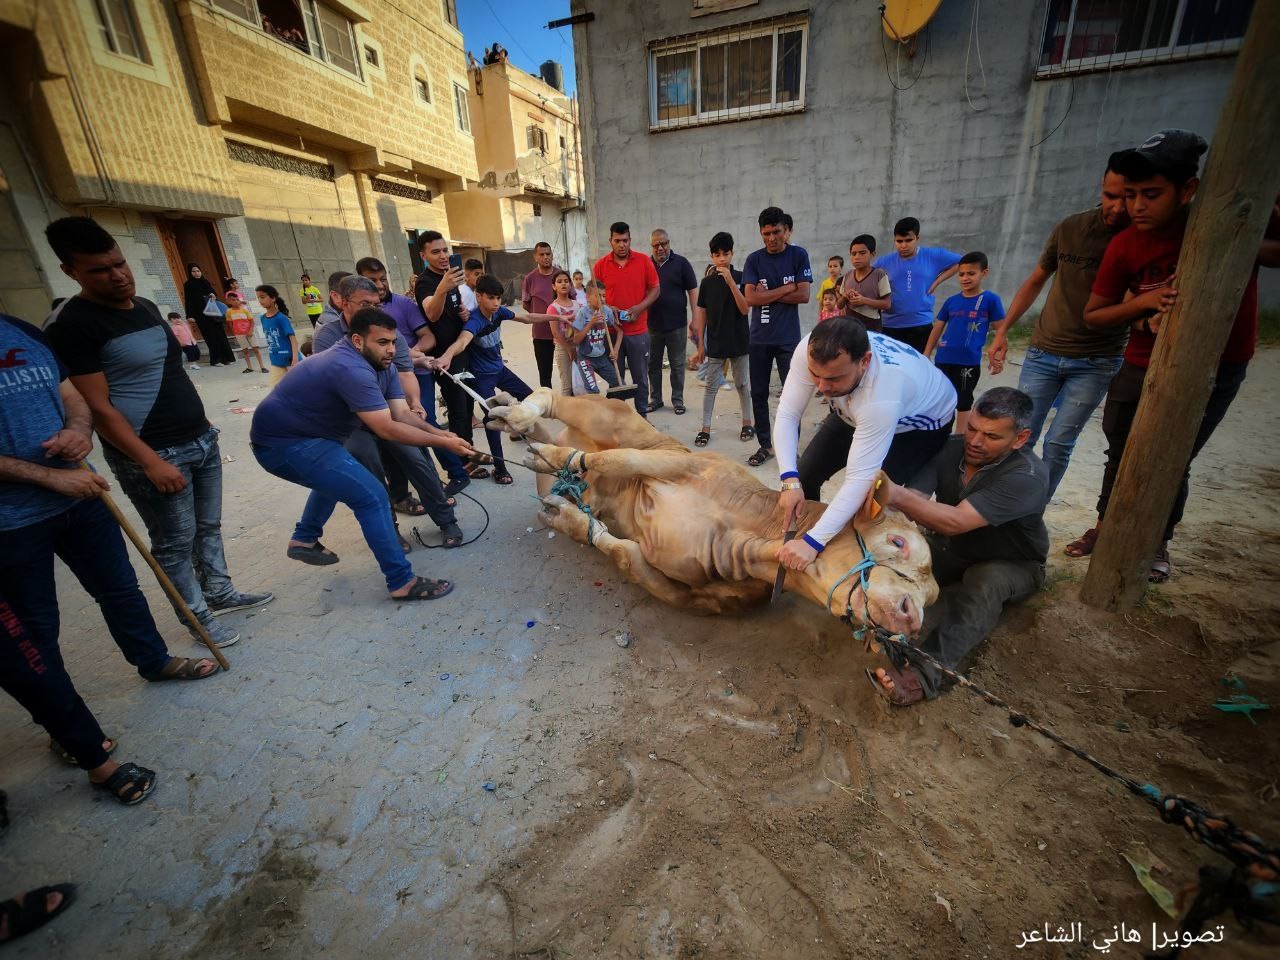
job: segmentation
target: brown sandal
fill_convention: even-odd
[[[408,593],[402,596],[391,595],[391,599],[400,602],[440,599],[453,591],[453,584],[445,580],[437,580],[420,577],[416,577],[411,585]]]
[[[182,657],[172,657],[160,672],[146,676],[147,681],[158,682],[173,680],[197,680],[207,678],[218,672],[219,666],[216,661],[207,659],[201,660]]]
[[[1064,552],[1068,557],[1081,558],[1091,555],[1099,535],[1099,529],[1095,527],[1086,531],[1081,537],[1067,544],[1064,548]]]

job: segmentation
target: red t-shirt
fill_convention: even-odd
[[[648,289],[660,285],[657,272],[650,258],[645,254],[632,251],[624,265],[619,265],[611,252],[598,260],[593,267],[593,276],[605,284],[605,302],[616,309],[630,311],[633,306],[643,299]],[[638,314],[632,312],[628,322],[621,325],[623,335],[636,335],[647,331],[647,310]]]
[[[1131,225],[1120,232],[1111,240],[1104,254],[1092,287],[1092,293],[1119,302],[1127,291],[1136,295],[1162,286],[1175,271],[1185,229],[1184,219],[1181,224],[1164,232],[1142,231]],[[1219,362],[1245,362],[1253,358],[1258,332],[1258,269],[1255,265],[1247,285],[1230,334]],[[1156,336],[1139,329],[1131,331],[1124,355],[1124,362],[1144,368],[1149,365]]]

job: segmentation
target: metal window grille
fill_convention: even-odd
[[[433,195],[431,191],[375,176],[370,179],[371,189],[375,192],[413,200],[425,203],[431,203]]]
[[[1036,76],[1049,77],[1188,59],[1232,54],[1239,48],[1253,5],[1253,0],[1050,0],[1047,10],[1042,51]]]
[[[719,30],[658,41],[650,46],[650,128],[661,129],[750,118],[762,115],[803,110],[807,54],[808,14],[792,14],[784,17],[755,21],[730,30]]]
[[[95,7],[104,42],[108,49],[115,53],[144,62],[148,62],[135,14],[130,0],[95,0]]]
[[[542,217],[543,213],[542,209],[542,205],[538,203],[531,204],[532,208],[532,212],[534,217]]]
[[[548,147],[548,137],[546,131],[541,127],[535,124],[526,128],[527,140],[527,147],[530,149],[537,149],[542,155],[546,155]]]
[[[334,169],[332,165],[280,153],[257,146],[234,140],[225,140],[228,156],[233,160],[324,181],[334,182]]]
[[[414,83],[416,94],[419,100],[425,103],[431,103],[429,82],[424,77],[420,76],[415,76]]]

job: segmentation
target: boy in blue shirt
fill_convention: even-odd
[[[961,254],[941,248],[919,246],[920,223],[917,218],[907,217],[898,221],[894,228],[895,252],[876,259],[873,265],[887,272],[891,287],[891,308],[882,313],[883,333],[923,352],[929,338],[935,301],[933,295],[935,288],[956,273]]]
[[[956,275],[962,292],[948,298],[940,309],[923,353],[930,357],[937,348],[936,365],[952,383],[958,393],[955,433],[963,434],[980,374],[983,349],[986,343],[989,325],[1004,318],[1005,313],[1001,300],[996,294],[981,288],[988,272],[988,259],[983,252],[973,251],[960,258]],[[999,373],[1003,363],[993,360],[992,373]]]
[[[437,358],[431,359],[430,364],[433,370],[447,371],[454,357],[467,350],[468,368],[473,378],[468,385],[482,397],[489,400],[499,391],[505,391],[519,400],[527,398],[532,392],[531,388],[505,365],[501,353],[501,323],[509,319],[532,325],[534,321],[529,315],[517,316],[509,309],[502,306],[503,284],[495,277],[486,274],[479,277],[474,287],[478,310],[471,313],[456,340]],[[510,485],[513,481],[503,459],[501,432],[486,427],[485,431],[494,462],[493,480],[500,485]]]

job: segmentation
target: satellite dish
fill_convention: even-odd
[[[901,42],[906,42],[924,28],[937,11],[943,0],[883,0],[881,8],[882,23],[886,34],[892,39]]]

